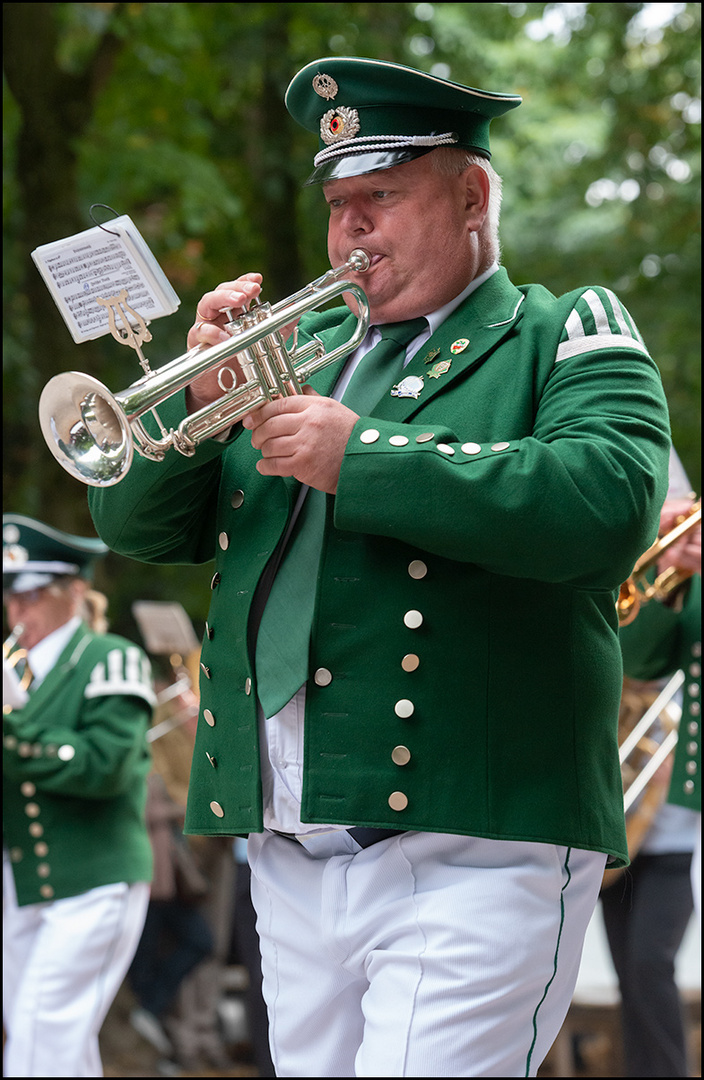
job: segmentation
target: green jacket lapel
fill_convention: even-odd
[[[28,716],[42,707],[44,702],[55,694],[59,686],[72,672],[79,662],[86,648],[90,643],[92,636],[86,625],[82,624],[77,629],[62,652],[57,662],[49,672],[36,690],[32,692],[30,687],[29,699],[23,709]]]
[[[436,394],[443,391],[460,377],[465,377],[480,365],[520,320],[524,294],[511,283],[504,268],[500,268],[452,313],[411,360],[404,371],[404,377],[415,376],[422,378],[423,386],[418,398],[392,396],[390,391],[381,398],[372,415],[381,419],[406,421]],[[349,312],[337,324],[318,332],[323,343],[329,353],[350,337],[357,318]],[[330,395],[346,361],[346,357],[323,368],[310,378],[309,383],[320,395]],[[293,478],[287,478],[289,499],[294,500],[300,485]],[[450,366],[436,377],[429,374],[443,361]],[[468,344],[454,352],[452,346],[466,340]],[[302,331],[301,341],[310,340],[310,335]],[[429,363],[425,362],[430,353],[434,354]]]
[[[505,268],[501,268],[468,297],[441,325],[404,369],[403,378],[415,377],[422,379],[423,385],[417,398],[385,394],[372,415],[382,419],[407,420],[436,394],[443,391],[460,377],[465,377],[480,365],[520,320],[524,294],[509,281]]]

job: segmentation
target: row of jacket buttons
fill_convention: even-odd
[[[361,432],[359,436],[360,442],[370,445],[378,441],[382,435],[377,429],[369,428]],[[460,449],[465,456],[472,456],[481,453],[483,448],[480,444],[473,442],[466,442],[460,445]],[[405,435],[394,435],[389,437],[388,441],[391,446],[401,447],[408,445],[410,439]],[[494,452],[500,452],[510,448],[510,443],[506,441],[500,441],[491,445],[489,449]],[[414,442],[421,444],[434,440],[435,434],[428,432],[417,435]],[[455,448],[445,443],[437,443],[436,448],[449,456],[455,456]]]
[[[691,681],[686,684],[686,701],[685,710],[688,715],[685,728],[682,734],[686,739],[686,754],[685,771],[687,778],[683,785],[683,790],[686,795],[692,795],[695,789],[697,775],[699,771],[698,758],[700,751],[700,719],[692,719],[700,716],[701,705],[700,701],[701,695],[701,642],[695,642],[692,647],[692,661],[689,665],[686,673]]]
[[[25,805],[24,811],[30,822],[28,829],[29,835],[34,839],[33,852],[39,859],[45,859],[49,852],[49,847],[45,840],[40,839],[44,833],[43,825],[37,819],[41,813],[41,809],[37,801],[28,801]],[[38,890],[43,900],[51,900],[54,895],[54,888],[45,881],[51,875],[51,865],[43,861],[36,864],[36,874],[40,879],[44,879]],[[21,793],[27,800],[33,800],[36,794],[36,786],[30,781],[24,781],[20,786]],[[21,847],[15,846],[10,849],[9,854],[12,863],[19,863],[24,858],[25,852]]]
[[[393,748],[391,755],[392,761],[399,767],[403,767],[410,762],[412,755],[410,750],[407,746],[400,744]],[[408,719],[415,713],[415,705],[410,699],[404,698],[397,701],[394,706],[394,712],[400,719]],[[420,581],[425,578],[428,572],[427,564],[421,559],[411,560],[408,569],[408,573],[412,580]],[[394,791],[388,798],[388,806],[396,812],[401,812],[408,807],[408,797],[403,791]],[[411,630],[419,629],[423,625],[424,619],[422,613],[416,609],[411,609],[404,614],[403,619],[404,625]],[[401,669],[408,673],[416,671],[420,664],[420,659],[416,653],[408,653],[401,660]]]
[[[243,505],[245,498],[243,490],[237,489],[232,494],[230,500],[233,509],[238,509]],[[230,538],[227,532],[221,531],[218,536],[218,545],[222,551],[227,551],[230,544]],[[205,708],[202,715],[207,725],[212,728],[216,725],[216,718],[211,709]],[[210,802],[211,812],[220,819],[224,816],[224,808],[214,800]],[[222,580],[222,574],[217,570],[210,581],[211,590],[215,590],[220,584]],[[213,676],[212,669],[202,661],[199,666],[205,678],[211,680]],[[252,690],[252,678],[246,677],[244,686],[245,694],[249,696]],[[205,634],[208,640],[213,640],[214,631],[211,625],[206,621]],[[212,768],[217,768],[217,759],[207,751],[204,752]]]
[[[396,745],[391,752],[391,761],[401,768],[410,762],[412,755],[408,747],[404,745]],[[395,703],[394,712],[400,719],[409,719],[415,713],[415,705],[409,698],[402,698]],[[407,570],[410,577],[414,580],[421,580],[427,576],[428,565],[422,559],[414,559],[409,564]],[[423,625],[424,619],[423,614],[414,608],[404,613],[403,620],[405,627],[414,630],[418,629]],[[393,811],[400,812],[406,809],[409,801],[407,795],[401,791],[394,791],[388,798],[388,805]],[[320,667],[314,673],[313,678],[316,686],[327,687],[333,680],[333,674],[328,668]],[[401,659],[401,668],[408,673],[416,671],[420,664],[420,657],[415,653],[408,653]]]
[[[408,575],[415,580],[421,580],[428,574],[428,567],[422,559],[414,559],[408,566]],[[400,699],[394,706],[396,715],[404,719],[410,718],[416,710],[413,702],[408,699]],[[411,760],[411,752],[407,747],[400,745],[392,749],[391,758],[395,764],[402,767]],[[403,622],[410,629],[419,629],[424,621],[422,613],[414,608],[404,613]],[[396,811],[404,810],[408,804],[408,798],[405,793],[396,791],[389,796],[388,805]],[[320,667],[314,673],[313,678],[316,685],[323,687],[328,686],[333,680],[333,674],[328,668]],[[416,653],[408,653],[402,658],[401,665],[403,670],[410,673],[418,668],[420,660]],[[212,799],[209,810],[218,818],[224,817],[224,809],[218,801]],[[217,721],[211,709],[205,708],[203,712],[203,718],[210,727],[214,727]],[[229,543],[228,534],[223,531],[219,535],[218,541],[221,550],[227,550]],[[222,580],[221,572],[216,572],[211,580],[211,590],[217,588]],[[202,661],[200,667],[206,679],[212,679],[212,669]],[[392,438],[392,445],[404,445],[408,441],[406,437],[397,436]],[[206,751],[206,755],[212,767],[217,768],[217,760]],[[247,677],[245,685],[245,692],[250,695],[252,687],[251,679]],[[233,506],[240,506],[244,500],[244,494],[239,491],[237,504],[233,499]],[[206,636],[211,640],[213,635],[212,628],[206,623]],[[427,441],[434,437],[430,434],[417,438],[419,442]]]
[[[16,751],[19,757],[27,758],[31,757],[35,758],[46,757],[50,758],[57,757],[63,761],[70,761],[75,755],[75,748],[69,744],[59,746],[52,744],[31,743],[24,741],[19,741],[15,735],[6,735],[3,739],[3,747],[10,752]]]

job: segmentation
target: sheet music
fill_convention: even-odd
[[[128,306],[138,312],[147,322],[177,310],[180,300],[130,218],[126,215],[111,221],[106,228],[97,227],[38,248],[31,254],[77,344],[110,333],[107,307],[95,302],[98,297],[106,299],[126,289]]]

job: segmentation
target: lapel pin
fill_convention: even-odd
[[[423,377],[410,375],[406,377],[398,384],[394,386],[390,392],[391,396],[395,396],[401,398],[412,398],[417,399],[424,386]]]
[[[461,338],[454,341],[450,347],[450,351],[454,354],[462,353],[468,346],[470,344],[469,339]]]
[[[430,351],[425,357],[423,362],[427,364],[430,363],[437,358],[441,351],[439,347]]]
[[[449,370],[451,366],[451,360],[442,360],[444,361],[439,361],[430,368],[428,372],[428,377],[436,379]]]

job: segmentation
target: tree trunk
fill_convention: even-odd
[[[8,358],[9,377],[22,385],[20,408],[5,416],[5,507],[9,511],[19,504],[53,524],[77,532],[91,529],[86,502],[76,499],[76,482],[55,463],[42,439],[36,437],[38,399],[45,384],[54,374],[74,368],[93,370],[100,353],[96,342],[83,343],[79,352],[30,256],[38,245],[56,241],[91,226],[86,207],[79,208],[76,145],[91,119],[95,92],[109,72],[121,42],[109,31],[99,40],[86,69],[78,75],[61,72],[57,62],[56,5],[48,3],[8,3],[3,5],[3,44],[5,77],[21,113],[21,126],[17,142],[17,176],[20,224],[16,252],[22,263],[19,294],[8,302],[10,316],[26,320],[26,363],[20,372],[12,371],[16,358]],[[77,520],[76,507],[83,508],[81,520]]]

